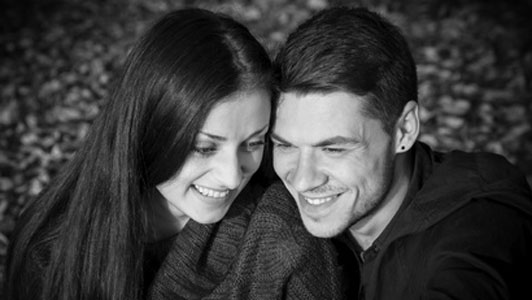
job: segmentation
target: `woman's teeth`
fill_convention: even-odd
[[[196,185],[194,185],[195,189],[202,195],[207,197],[216,198],[222,198],[226,197],[229,193],[229,190],[219,191]]]

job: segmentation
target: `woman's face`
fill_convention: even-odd
[[[178,227],[182,228],[190,218],[200,223],[213,223],[219,221],[226,213],[232,203],[258,168],[262,159],[265,140],[265,136],[268,130],[271,107],[270,102],[270,93],[262,89],[255,89],[231,95],[213,107],[208,115],[204,124],[196,138],[194,151],[190,154],[180,171],[172,178],[156,186],[167,201],[171,212],[176,219]]]

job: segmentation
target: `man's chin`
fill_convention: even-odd
[[[346,229],[336,224],[331,224],[327,222],[322,222],[314,220],[309,219],[308,217],[302,216],[304,226],[310,234],[316,237],[321,238],[331,238],[336,236],[342,233]]]

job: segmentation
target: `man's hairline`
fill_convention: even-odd
[[[311,95],[319,95],[323,96],[338,92],[346,93],[352,95],[361,100],[361,113],[364,117],[378,121],[380,125],[387,135],[392,136],[392,133],[386,130],[386,125],[381,119],[371,116],[367,108],[368,102],[370,97],[374,97],[373,93],[369,92],[364,95],[357,94],[347,89],[339,87],[335,87],[328,89],[310,89],[306,90],[302,89],[294,88],[283,90],[277,90],[276,100],[275,111],[272,111],[273,123],[271,124],[270,131],[273,133],[275,129],[276,118],[281,105],[280,105],[284,100],[284,95],[292,93],[299,97]]]
[[[347,89],[339,87],[335,87],[328,89],[314,89],[306,90],[294,88],[285,90],[283,91],[281,90],[277,92],[275,110],[273,116],[275,119],[281,103],[285,100],[284,95],[292,93],[299,97],[311,95],[316,95],[325,96],[333,93],[342,92],[356,97],[361,100],[361,113],[364,117],[377,120],[384,126],[384,122],[381,120],[370,115],[368,112],[367,106],[370,99],[368,99],[374,95],[370,92],[364,95],[357,94]]]

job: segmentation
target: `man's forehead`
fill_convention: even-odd
[[[291,143],[316,144],[341,137],[347,140],[363,141],[368,139],[370,135],[382,130],[379,120],[366,117],[361,110],[363,100],[362,97],[349,93],[342,92],[320,93],[310,93],[304,94],[291,92],[282,94],[282,99],[277,108],[274,125],[272,129],[273,137],[279,137]]]

